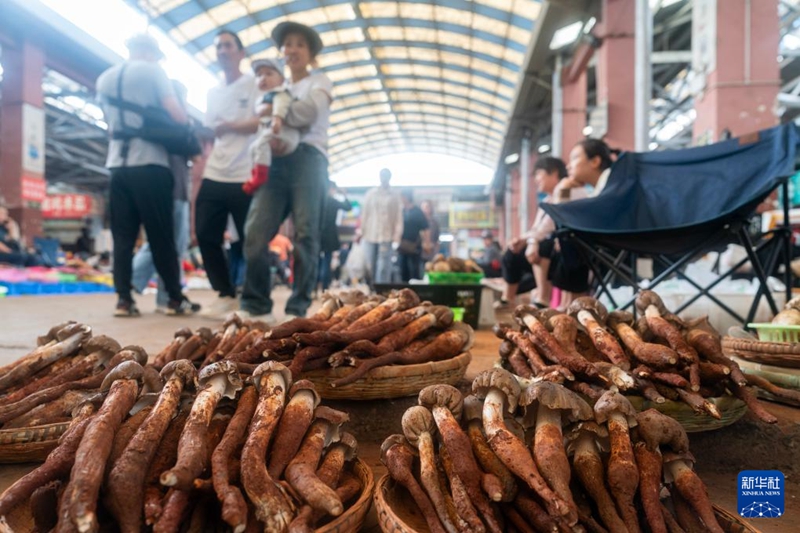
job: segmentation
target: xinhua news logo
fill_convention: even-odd
[[[784,476],[780,471],[772,470],[753,470],[740,472],[738,478],[738,511],[740,516],[744,518],[778,518],[784,515]]]

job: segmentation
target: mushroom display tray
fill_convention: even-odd
[[[19,428],[0,430],[0,464],[7,464],[43,461],[47,456],[57,445],[59,439],[69,426],[69,421],[51,424]]]
[[[772,342],[737,338],[726,336],[722,339],[723,352],[728,356],[736,356],[752,362],[790,368],[800,368],[800,343]]]
[[[375,503],[379,526],[384,533],[426,533],[430,531],[420,511],[406,489],[396,484],[389,476],[385,475],[378,481],[375,491]],[[738,517],[717,506],[714,506],[715,513],[722,527],[726,533],[760,533],[759,531]]]
[[[374,476],[369,466],[362,459],[357,459],[353,466],[354,472],[362,484],[362,489],[356,501],[339,516],[316,529],[314,533],[355,533],[361,530],[371,505],[375,488]],[[6,518],[5,524],[0,517],[0,531],[12,531],[16,533],[34,533],[35,529],[29,505],[18,505]]]
[[[389,399],[416,395],[426,386],[436,384],[455,384],[463,377],[472,358],[470,352],[465,352],[453,358],[439,361],[408,365],[394,365],[373,369],[364,377],[350,384],[340,387],[332,387],[331,383],[335,380],[346,376],[354,370],[350,367],[340,367],[327,370],[320,370],[302,373],[302,377],[313,382],[317,391],[323,399],[350,400],[366,400]]]

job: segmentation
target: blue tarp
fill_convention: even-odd
[[[672,253],[680,251],[734,221],[749,217],[757,205],[779,184],[781,179],[794,173],[797,143],[800,138],[795,124],[788,124],[759,132],[755,135],[731,140],[707,146],[682,150],[644,153],[624,153],[614,165],[605,189],[596,197],[558,205],[546,204],[541,205],[560,228],[566,228],[600,244],[645,253]]]

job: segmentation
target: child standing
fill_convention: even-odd
[[[272,162],[272,151],[270,143],[273,139],[279,139],[286,145],[285,156],[294,151],[299,143],[299,133],[296,129],[285,127],[283,123],[286,117],[292,98],[285,84],[282,64],[276,59],[267,58],[254,61],[252,65],[259,90],[266,92],[257,104],[256,111],[260,118],[260,124],[256,139],[250,149],[253,166],[250,180],[243,184],[243,190],[248,194],[253,194],[259,187],[267,182],[269,177],[269,168]]]

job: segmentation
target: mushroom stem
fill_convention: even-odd
[[[438,475],[438,470],[436,464],[434,443],[430,433],[420,433],[418,447],[420,458],[420,480],[423,487],[427,493],[442,524],[448,533],[457,533],[457,529],[449,517],[443,494],[441,492],[441,487]]]
[[[514,476],[491,449],[482,432],[480,421],[474,420],[468,423],[467,432],[472,444],[473,453],[484,471],[494,474],[501,481],[501,501],[506,502],[512,502],[517,492],[517,487]]]
[[[268,468],[270,476],[274,479],[280,479],[286,467],[299,449],[304,437],[314,418],[314,410],[320,401],[312,389],[300,389],[292,396],[285,409],[276,431],[276,436],[269,459]],[[294,384],[296,387],[302,380]]]
[[[542,476],[567,505],[570,511],[567,517],[571,523],[578,520],[577,507],[572,497],[570,486],[570,466],[563,443],[562,423],[560,411],[550,408],[542,402],[538,403],[536,424],[533,447],[533,455]]]
[[[644,442],[638,442],[634,448],[636,461],[640,474],[640,494],[648,525],[653,533],[669,533],[664,519],[660,502],[660,495],[662,471],[662,459],[659,452],[649,450]]]
[[[601,519],[611,533],[627,533],[627,528],[618,513],[604,482],[603,462],[592,436],[587,433],[583,433],[578,438],[575,444],[575,448],[573,462],[576,474],[589,495],[596,503]]]
[[[555,518],[571,514],[569,504],[563,500],[549,487],[540,473],[534,460],[525,444],[508,430],[504,422],[503,407],[505,400],[502,392],[497,389],[493,388],[488,393],[484,401],[483,414],[484,427],[489,445],[505,466],[524,481],[526,485],[539,495],[547,507],[548,513]],[[574,517],[573,525],[577,520],[577,516],[570,517],[570,522]]]
[[[611,455],[608,462],[608,480],[611,491],[615,499],[622,518],[630,533],[636,533],[640,531],[634,500],[639,482],[639,473],[634,458],[630,437],[628,421],[623,413],[613,412],[609,415],[608,422],[609,435],[611,442]]]
[[[596,348],[607,357],[614,364],[625,370],[630,369],[630,362],[624,351],[614,337],[603,328],[597,321],[592,313],[586,310],[580,310],[577,314],[577,318],[581,325],[583,325],[589,333],[592,341]]]
[[[674,480],[674,484],[680,494],[695,510],[705,525],[711,533],[724,533],[717,520],[712,507],[705,485],[687,463],[682,460],[675,460],[667,463],[666,468]]]

